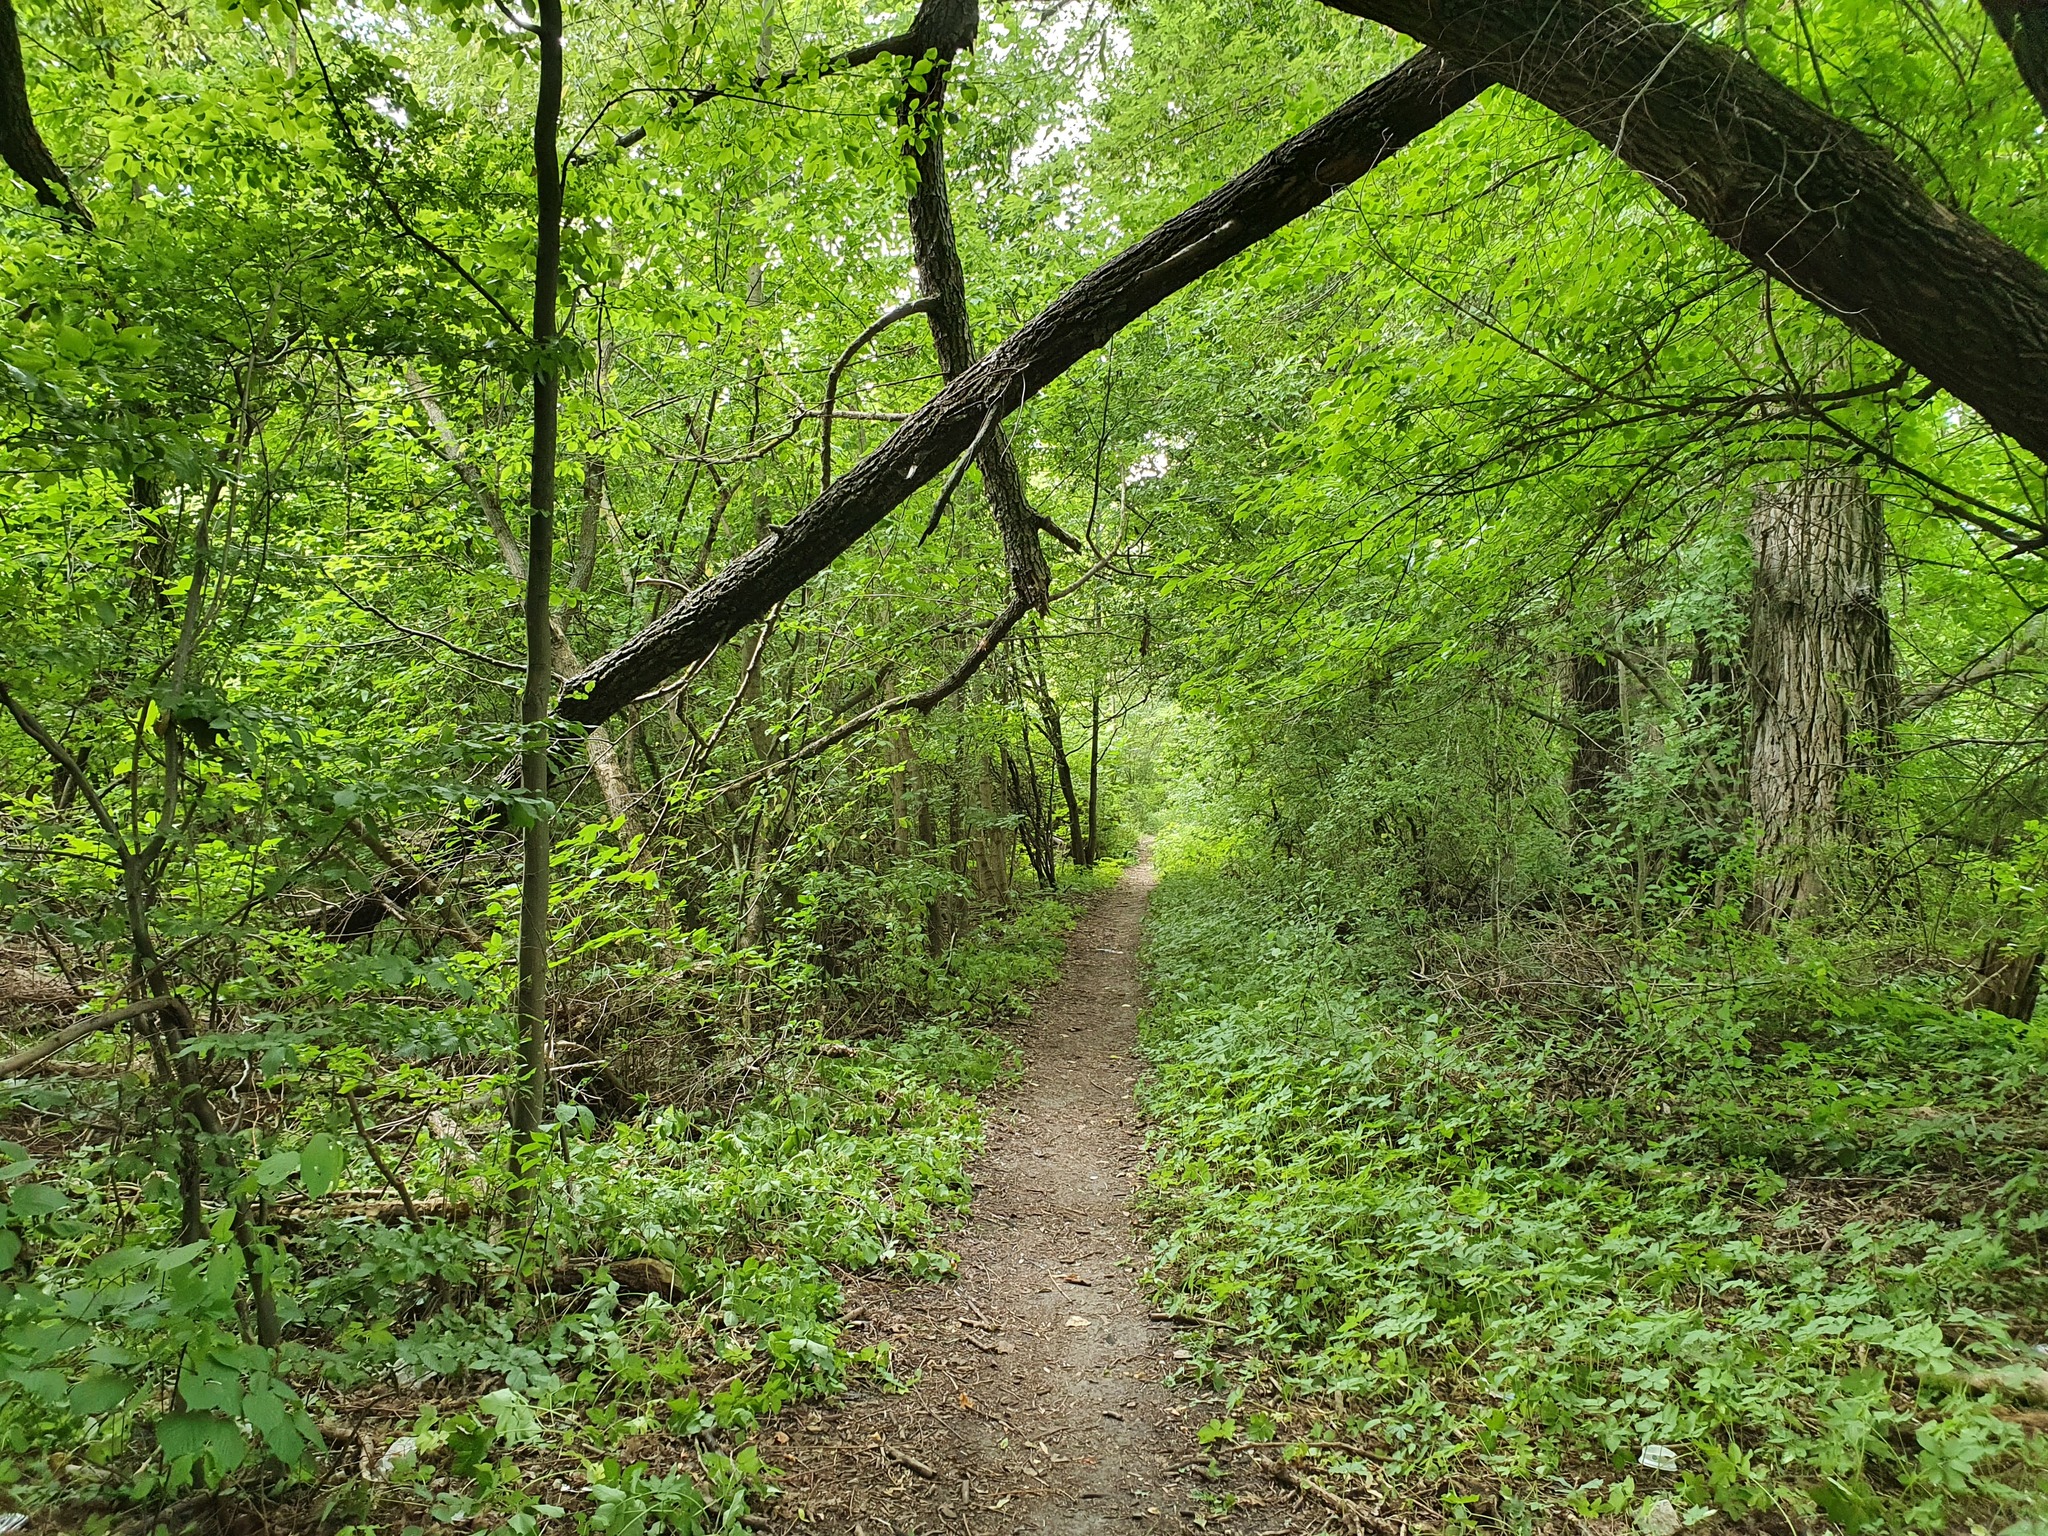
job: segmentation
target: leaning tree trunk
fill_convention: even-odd
[[[1750,520],[1755,572],[1749,643],[1750,716],[1745,753],[1749,801],[1757,832],[1760,867],[1749,916],[1759,927],[1809,908],[1822,889],[1821,853],[1843,827],[1842,792],[1850,773],[1880,764],[1897,704],[1889,624],[1881,599],[1886,540],[1881,504],[1857,475],[1829,472],[1758,493]]]

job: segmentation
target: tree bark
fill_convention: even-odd
[[[1749,643],[1750,715],[1745,754],[1749,798],[1757,829],[1760,867],[1749,917],[1758,927],[1809,908],[1824,888],[1819,855],[1842,828],[1842,791],[1850,773],[1879,766],[1898,703],[1887,614],[1881,603],[1886,536],[1881,505],[1858,476],[1831,472],[1758,493],[1750,520],[1755,572]]]
[[[563,194],[558,140],[563,92],[563,10],[561,0],[540,0],[537,36],[540,70],[533,124],[533,157],[537,190],[532,338],[540,363],[535,371],[525,598],[526,678],[521,700],[521,786],[529,819],[523,830],[518,947],[517,1020],[521,1052],[510,1117],[514,1135],[523,1141],[539,1133],[546,1110],[548,1034],[547,995],[551,885],[551,816],[546,807],[549,784],[548,715],[554,680],[555,626],[551,598],[560,396],[559,364],[555,356]]]
[[[1092,867],[1100,857],[1099,826],[1101,739],[1101,697],[1099,689],[1090,694],[1090,715],[1087,826],[1084,854],[1078,861],[1085,867]]]
[[[572,724],[599,724],[671,675],[703,657],[821,571],[920,487],[942,474],[987,424],[1005,417],[1143,313],[1363,176],[1477,95],[1487,79],[1426,52],[1408,61],[1248,170],[1083,278],[997,349],[951,382],[873,453],[839,478],[796,518],[726,566],[656,622],[566,684],[557,712]]]
[[[921,89],[913,88],[905,100],[903,117],[917,138],[914,159],[916,178],[908,208],[920,288],[931,303],[926,313],[943,379],[951,383],[976,361],[963,267],[959,257],[946,176],[942,112],[947,72],[961,49],[972,46],[979,23],[975,0],[926,0],[911,31],[939,54]],[[1032,609],[1042,612],[1048,607],[1051,575],[1009,438],[998,424],[987,433],[975,458],[998,530],[1013,591]]]
[[[73,190],[66,175],[47,148],[35,124],[27,93],[24,59],[12,0],[0,0],[0,158],[34,193],[39,204],[61,210],[85,228],[92,229],[92,220]]]
[[[1972,219],[1934,201],[1891,153],[1742,56],[1628,0],[1325,0],[1336,9],[1385,23],[1548,107],[1604,144],[1726,244],[1946,390],[2039,458],[2048,453],[2048,272]]]
[[[2048,115],[2048,12],[2035,0],[1982,0],[1983,7],[2008,49],[2022,80],[2044,113]]]
[[[1613,654],[1588,652],[1568,657],[1564,681],[1566,716],[1573,729],[1573,745],[1567,787],[1574,818],[1583,829],[1602,820],[1606,793],[1621,764],[1621,682],[1618,662]]]
[[[2041,981],[2042,951],[2038,948],[2010,949],[2006,940],[1994,937],[1986,942],[1979,961],[1979,981],[1962,999],[1960,1007],[1986,1009],[2025,1023],[2030,1021],[2038,1003]]]

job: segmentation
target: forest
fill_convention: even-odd
[[[0,1535],[691,1536],[747,1530],[917,1536],[1128,1531],[2045,1536],[2048,1512],[2048,666],[2048,11],[2033,0],[756,0],[0,0]]]

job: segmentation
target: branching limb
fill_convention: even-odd
[[[816,757],[878,723],[888,715],[914,710],[926,715],[968,683],[1030,609],[1023,597],[1014,597],[959,667],[945,679],[919,693],[888,699],[855,716],[784,757],[721,787],[712,795],[714,799],[738,793]]]
[[[1972,218],[1936,202],[1891,152],[1739,53],[1633,0],[1324,0],[1336,9],[1384,23],[1547,107],[1602,143],[1726,245],[1974,409],[1989,425],[2038,457],[2048,458],[2048,392],[2040,388],[2041,359],[2048,354],[2048,270]]]
[[[354,607],[373,616],[398,633],[443,647],[453,653],[507,672],[524,671],[522,665],[469,648],[436,633],[413,628],[400,622],[373,604],[353,594],[339,583],[334,582],[335,589]]]
[[[93,219],[77,197],[66,175],[47,148],[33,120],[27,91],[24,61],[12,0],[0,0],[0,157],[21,180],[33,189],[38,203],[58,210],[85,230],[94,229]]]
[[[168,998],[153,998],[78,1019],[53,1035],[0,1061],[0,1080],[17,1078],[31,1071],[66,1048],[105,1028],[148,1014],[160,1013],[171,1007],[173,1000]]]
[[[1954,676],[1922,688],[1903,699],[1897,707],[1897,720],[1910,719],[1963,692],[2012,670],[2017,662],[2038,649],[2048,637],[2048,615],[2035,614],[2008,641],[1992,650]]]
[[[714,650],[826,567],[970,446],[991,408],[1013,411],[1149,309],[1364,176],[1475,97],[1490,78],[1429,52],[1414,57],[1223,187],[1161,226],[1079,281],[990,355],[952,381],[881,446],[852,468],[779,532],[737,557],[652,624],[566,685],[557,712],[572,723],[597,724]]]
[[[892,308],[860,333],[843,351],[828,373],[821,415],[821,491],[829,487],[832,476],[831,440],[837,390],[841,376],[854,357],[880,334],[897,323],[912,316],[929,313],[936,301],[929,295]]]
[[[510,577],[516,584],[525,581],[525,554],[507,519],[501,501],[476,464],[466,455],[461,441],[436,394],[410,359],[404,364],[404,377],[414,397],[418,400],[436,438],[436,443],[441,455],[470,494],[490,528]]]
[[[926,525],[919,539],[920,544],[928,540],[938,528],[949,503],[976,457],[978,451],[999,418],[1001,408],[999,400],[990,408],[974,438],[960,457],[958,462],[935,502]]]

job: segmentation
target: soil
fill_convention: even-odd
[[[1168,1382],[1177,1364],[1173,1326],[1151,1316],[1141,1284],[1145,1261],[1129,1209],[1143,1170],[1143,1147],[1133,1089],[1141,1068],[1134,1021],[1143,1000],[1136,952],[1153,873],[1142,860],[1092,904],[1071,935],[1062,974],[1014,1034],[1025,1068],[1019,1084],[992,1104],[986,1149],[975,1167],[972,1214],[953,1238],[960,1266],[948,1283],[847,1278],[849,1344],[886,1340],[907,1391],[860,1394],[799,1418],[762,1449],[784,1473],[768,1529],[873,1536],[1082,1536],[1111,1531],[1307,1532],[1321,1527],[1320,1511],[1284,1507],[1278,1484],[1239,1476],[1212,1484],[1194,1431],[1220,1408]]]

